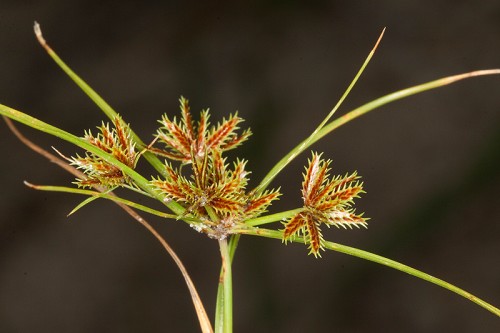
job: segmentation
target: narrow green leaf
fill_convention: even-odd
[[[92,196],[90,197],[89,197],[76,206],[72,211],[69,212],[67,216],[70,216],[83,207],[93,201],[99,198],[99,196]]]
[[[256,189],[257,193],[263,192],[267,188],[270,183],[287,165],[312,144],[314,139],[329,120],[335,113],[338,110],[353,88],[369,63],[375,52],[385,32],[385,28],[384,28],[377,41],[355,76],[337,103],[331,111],[313,132],[303,141],[280,160],[269,172],[263,179]]]
[[[500,309],[485,301],[460,288],[443,280],[411,267],[398,262],[370,252],[332,242],[325,241],[323,245],[327,249],[353,256],[380,264],[403,272],[434,284],[451,291],[471,301],[489,311],[499,317],[500,317]],[[243,234],[278,239],[283,239],[283,232],[281,231],[249,227],[233,231]],[[302,237],[295,237],[290,241],[301,243],[306,243]]]
[[[107,191],[102,193],[96,192],[99,195],[94,195],[89,197],[76,206],[67,216],[70,216],[83,207],[93,201],[113,191],[115,189],[110,189]],[[32,184],[25,182],[28,186]],[[36,187],[30,186],[31,187],[35,188]]]
[[[55,186],[35,185],[25,181],[25,185],[36,190],[55,192],[60,192],[76,194],[90,196],[88,197],[99,199],[97,198],[101,198],[113,201],[124,204],[138,210],[144,211],[144,212],[164,218],[178,219],[178,215],[171,214],[156,210],[151,208],[134,202],[117,196],[110,192],[106,193],[103,193],[91,190],[81,189],[69,187],[59,186]],[[193,224],[198,223],[202,223],[199,219],[188,217],[182,219]]]
[[[465,79],[478,76],[491,75],[496,75],[500,74],[500,69],[491,69],[487,70],[480,70],[461,74],[447,77],[432,81],[394,92],[365,104],[332,121],[326,125],[324,125],[325,120],[312,134],[293,149],[279,161],[263,179],[257,188],[259,192],[264,191],[273,179],[294,159],[301,153],[323,137],[339,127],[358,117],[389,103],[420,93],[445,86],[456,82]],[[346,96],[359,76],[368,62],[365,63],[360,70],[341,100]],[[339,104],[337,104],[335,108],[325,119],[329,119],[333,112]]]
[[[94,90],[69,67],[56,53],[47,43],[43,36],[39,25],[35,22],[34,28],[38,41],[48,54],[54,61],[74,82],[103,112],[112,121],[117,117],[117,112]],[[164,166],[160,159],[155,155],[148,151],[144,151],[143,156],[161,175],[165,176]],[[138,148],[144,149],[148,146],[131,130],[131,135]]]
[[[492,75],[500,75],[500,69],[490,69],[488,70],[481,70],[460,74],[438,79],[388,94],[363,105],[334,120],[322,128],[310,142],[311,145],[334,130],[347,123],[361,116],[386,104],[417,94],[430,90],[438,88],[466,79],[479,76]]]

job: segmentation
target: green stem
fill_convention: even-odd
[[[217,290],[216,309],[215,320],[216,332],[222,332],[223,315],[224,293],[224,284],[220,281],[223,281],[224,270],[222,266],[219,277],[218,292]],[[231,263],[232,263],[237,246],[241,235],[237,234],[236,235],[232,235],[228,246],[229,250],[229,254],[231,259]]]
[[[290,210],[273,214],[263,216],[251,219],[245,221],[245,224],[249,226],[257,226],[284,220],[298,213],[304,209],[302,208],[298,208],[296,209]]]
[[[499,317],[500,317],[500,309],[466,291],[447,282],[426,273],[385,257],[362,250],[355,248],[327,241],[324,242],[324,248],[353,256],[370,261],[398,270],[434,284],[451,291],[467,299],[484,308]],[[248,228],[244,229],[238,230],[241,234],[245,234],[265,237],[277,239],[283,239],[283,234],[279,231],[257,228]],[[292,240],[295,242],[304,243],[304,239],[299,236]]]
[[[217,293],[216,300],[215,319],[214,332],[217,333],[223,333],[223,321],[224,315],[223,317],[224,305],[224,285],[222,281],[223,277],[223,271],[221,267],[221,273],[220,271]]]
[[[217,333],[232,333],[232,328],[233,316],[232,312],[233,308],[232,293],[232,283],[231,260],[231,254],[227,243],[227,239],[219,240],[219,244],[222,260],[222,274],[219,280],[218,300],[221,292],[222,294],[222,302],[217,301],[217,310],[218,316],[216,316],[215,331]]]

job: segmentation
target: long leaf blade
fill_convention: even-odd
[[[97,105],[108,118],[113,121],[117,116],[117,112],[93,89],[65,63],[47,43],[42,34],[39,24],[35,21],[34,28],[35,34],[39,42],[53,60],[93,102]],[[149,151],[145,150],[143,154],[144,158],[159,172],[164,176],[164,170],[163,163],[153,154]],[[139,148],[146,149],[146,145],[137,135],[135,132],[131,131],[132,138]]]
[[[324,248],[331,250],[353,256],[392,268],[416,277],[451,291],[459,295],[480,306],[499,317],[500,317],[500,309],[476,296],[452,284],[409,266],[373,253],[344,245],[328,241],[324,241]],[[236,231],[242,234],[278,239],[283,239],[283,231],[271,230],[267,229],[246,227]],[[305,243],[304,237],[295,237],[290,241],[301,243]]]
[[[175,202],[167,199],[162,193],[153,190],[148,180],[132,169],[115,158],[111,155],[99,149],[85,140],[65,131],[12,108],[4,105],[0,104],[0,114],[38,130],[57,137],[71,143],[96,155],[102,158],[107,162],[118,167],[128,176],[143,190],[169,207],[175,214],[182,215],[185,210],[182,206]]]

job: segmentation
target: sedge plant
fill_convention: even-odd
[[[282,196],[279,187],[270,187],[274,179],[290,162],[310,148],[316,142],[337,128],[366,113],[400,99],[476,76],[500,74],[500,69],[481,70],[443,78],[394,92],[374,100],[332,120],[333,116],[352,89],[372,57],[384,33],[379,38],[358,72],[336,105],[312,133],[275,164],[255,188],[248,188],[250,173],[243,158],[229,161],[226,152],[236,148],[248,140],[252,133],[249,129],[241,129],[243,119],[236,113],[216,122],[212,121],[208,110],[202,110],[196,120],[191,111],[188,99],[180,97],[180,113],[160,116],[158,128],[151,143],[146,143],[136,135],[129,124],[89,86],[65,64],[47,43],[42,35],[39,25],[35,21],[35,34],[40,44],[57,64],[95,103],[110,120],[97,127],[97,131],[87,130],[79,137],[0,103],[0,112],[15,135],[28,146],[74,175],[76,179],[73,186],[44,186],[25,183],[29,187],[39,190],[65,192],[87,197],[71,213],[98,199],[107,199],[117,204],[151,232],[174,260],[184,277],[194,304],[202,332],[233,332],[232,261],[241,235],[256,236],[305,244],[310,255],[320,258],[322,251],[332,250],[388,266],[432,283],[456,293],[500,317],[500,309],[449,283],[403,264],[366,251],[332,242],[323,237],[322,230],[331,226],[343,229],[367,228],[369,219],[355,210],[354,201],[364,193],[361,178],[356,171],[343,175],[334,175],[330,160],[319,152],[311,151],[303,174],[301,190],[303,205],[295,209],[276,213],[268,213],[269,207]],[[163,237],[137,211],[162,217],[173,223],[184,223],[218,243],[221,255],[221,269],[217,293],[215,318],[213,322],[209,319],[194,285],[181,261]],[[21,123],[69,142],[86,151],[81,155],[67,156],[57,150],[53,153],[43,149],[22,135],[11,120]],[[141,194],[164,204],[165,210],[153,209],[114,194],[118,187]],[[152,176],[140,174],[135,167],[141,159],[149,163],[158,174]]]

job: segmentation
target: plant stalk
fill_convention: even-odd
[[[219,279],[218,301],[217,304],[215,330],[216,333],[232,333],[233,319],[232,283],[231,258],[231,252],[227,243],[227,239],[218,240],[222,259],[222,273]]]

